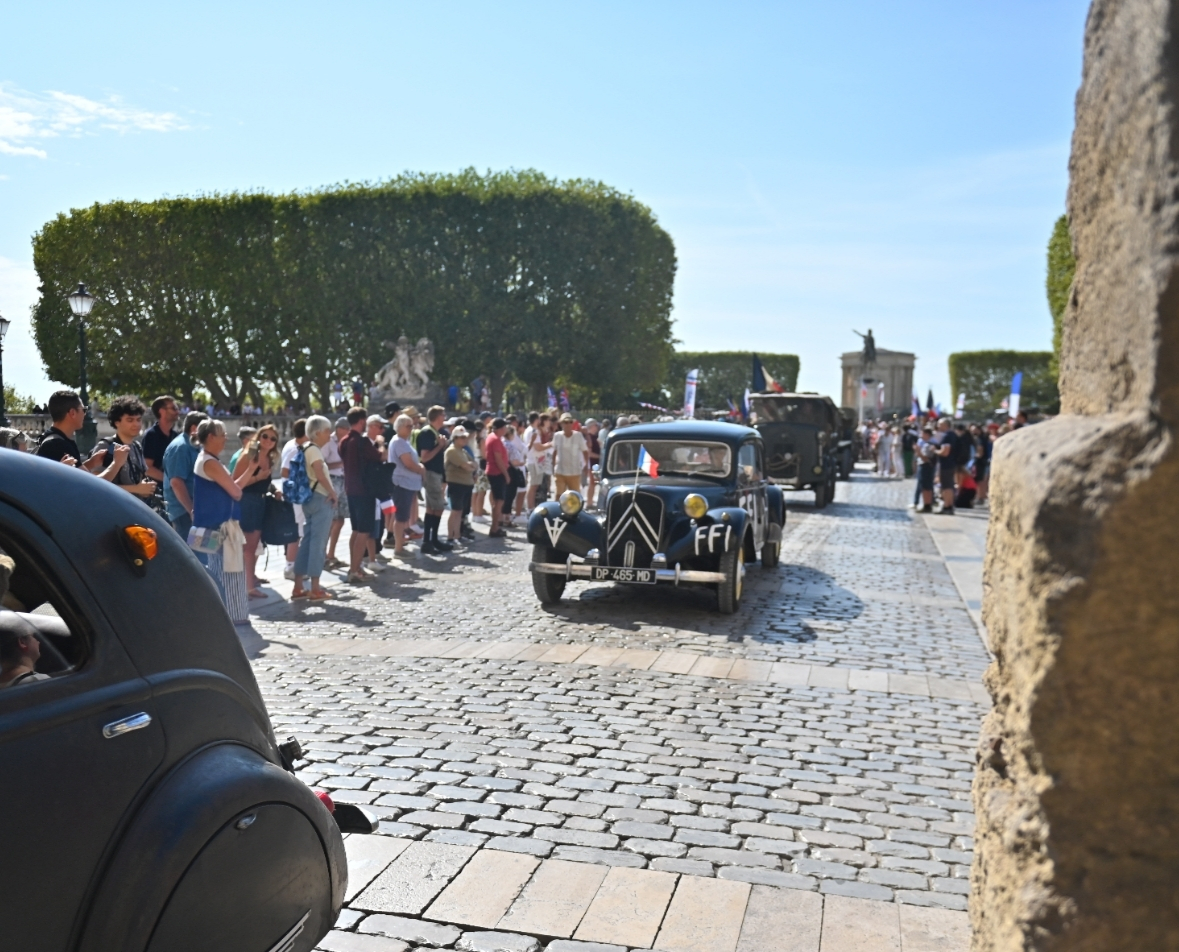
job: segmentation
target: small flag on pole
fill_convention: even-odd
[[[641,472],[653,478],[658,477],[659,465],[657,460],[648,453],[644,446],[641,446],[638,462],[638,472]]]

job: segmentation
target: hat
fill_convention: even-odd
[[[561,424],[567,423],[571,423],[575,422],[574,418],[571,413],[567,412],[561,414],[559,421]]]
[[[396,402],[390,402],[385,405],[384,412],[385,417],[389,417],[398,413],[402,410],[402,406]]]
[[[351,427],[346,417],[340,417],[335,421],[334,426],[335,429],[347,429]]]
[[[616,422],[616,427],[623,427],[627,426],[629,421],[627,415],[618,415]]]
[[[469,432],[464,426],[458,425],[460,426],[455,426],[451,433],[451,439],[465,438],[469,437]]]
[[[486,410],[480,413],[480,419],[485,420],[493,417],[493,414],[489,411]]]
[[[595,418],[591,417],[585,420],[583,424],[586,427],[597,424],[598,422]]]

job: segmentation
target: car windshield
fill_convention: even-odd
[[[758,422],[772,422],[795,423],[822,426],[828,425],[828,408],[823,400],[776,397],[756,397],[751,397],[751,408]]]
[[[666,440],[622,440],[611,443],[607,464],[607,472],[613,476],[635,474],[641,446],[645,449],[658,465],[657,476],[675,475],[708,477],[714,479],[727,477],[731,470],[731,450],[726,444],[694,441]]]

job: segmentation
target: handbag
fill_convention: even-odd
[[[295,518],[293,505],[268,493],[265,497],[265,509],[262,528],[262,545],[285,545],[299,542],[298,526]]]
[[[527,485],[527,480],[524,471],[518,467],[514,466],[509,466],[510,484],[518,489],[524,489]]]
[[[213,554],[220,550],[222,543],[222,535],[218,530],[193,526],[189,531],[187,539],[188,546],[198,553]]]

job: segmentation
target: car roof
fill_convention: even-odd
[[[610,442],[617,440],[696,440],[718,442],[734,445],[748,439],[760,439],[760,434],[753,428],[728,422],[700,420],[676,420],[661,422],[639,424],[611,430],[609,437]]]
[[[750,398],[777,398],[793,400],[809,400],[822,401],[830,404],[834,407],[834,402],[830,396],[816,393],[806,392],[782,392],[771,391],[767,392],[750,393]]]

